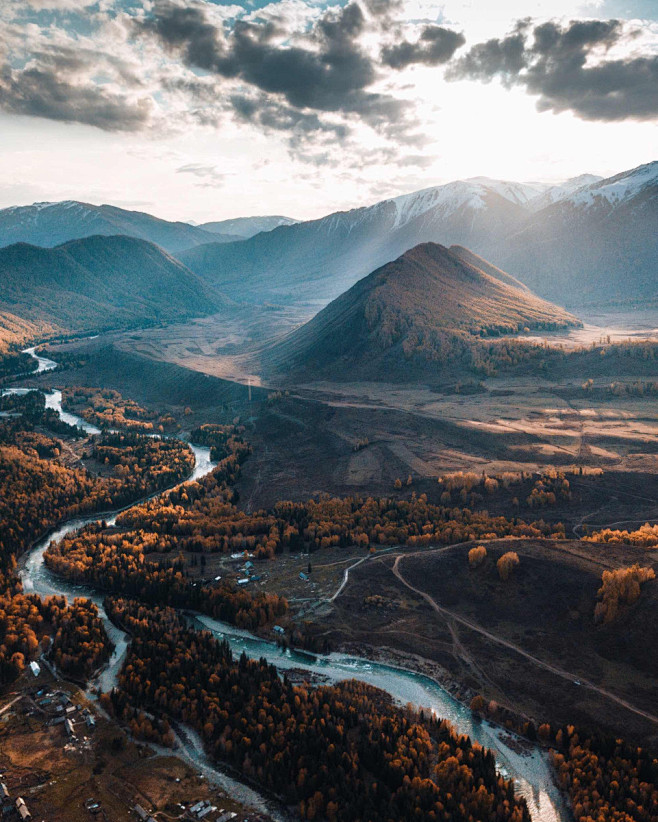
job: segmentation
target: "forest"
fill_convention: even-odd
[[[7,394],[0,397],[0,411],[5,412],[9,415],[8,420],[13,415],[20,415],[21,420],[13,426],[6,424],[3,433],[3,442],[11,443],[13,434],[21,430],[34,430],[35,425],[47,428],[50,433],[71,438],[81,438],[85,433],[78,427],[64,422],[55,409],[46,407],[46,395],[42,392],[35,389],[24,394]]]
[[[44,599],[34,594],[23,594],[15,578],[2,576],[3,589],[0,593],[0,684],[11,683],[22,673],[27,663],[41,652],[49,650],[50,658],[63,674],[83,681],[111,655],[113,647],[106,633],[96,607],[90,600],[77,598],[68,606],[63,597],[49,597]]]
[[[512,373],[520,368],[527,373],[528,366],[543,374],[549,374],[559,369],[580,376],[591,369],[590,373],[603,372],[608,375],[622,372],[643,374],[648,363],[652,371],[653,364],[658,358],[658,344],[651,341],[639,341],[619,342],[615,344],[568,349],[561,346],[510,338],[487,342],[479,341],[470,353],[470,366],[476,374],[482,377],[494,376],[499,373]]]
[[[295,687],[264,660],[234,659],[229,646],[207,633],[186,628],[182,618],[170,608],[150,608],[131,600],[108,598],[105,606],[113,620],[132,634],[132,642],[120,678],[120,687],[103,697],[103,705],[119,717],[134,720],[135,703],[158,717],[170,716],[198,728],[212,756],[232,765],[244,775],[297,808],[303,819],[325,819],[353,822],[418,818],[448,822],[530,820],[524,802],[514,796],[513,784],[496,774],[494,756],[465,736],[459,736],[446,721],[394,706],[388,694],[355,680],[316,688]],[[150,722],[146,733],[154,732]]]
[[[0,384],[8,377],[12,377],[21,374],[27,374],[36,370],[37,366],[37,362],[31,355],[16,351],[5,351],[0,354]],[[0,347],[2,344],[2,339],[0,339]]]
[[[52,636],[51,656],[63,672],[81,678],[88,676],[112,650],[94,606],[87,601],[77,600],[68,607],[60,597],[43,600],[36,596],[23,594],[16,572],[17,559],[35,541],[65,519],[83,514],[117,507],[185,478],[193,466],[193,455],[187,446],[177,441],[168,441],[131,434],[103,434],[90,441],[88,457],[105,466],[109,476],[93,474],[81,464],[69,465],[61,460],[65,447],[62,440],[48,435],[52,425],[61,436],[79,436],[78,430],[61,422],[56,413],[44,408],[44,395],[38,391],[23,395],[10,395],[1,399],[15,416],[0,419],[0,682],[13,681],[44,645],[43,636]]]
[[[555,747],[552,753],[553,764],[561,787],[570,796],[575,822],[654,822],[658,817],[658,760],[644,749],[626,744],[623,740],[596,736],[578,731],[571,725],[558,730],[552,740]]]
[[[618,614],[621,606],[634,604],[641,596],[641,586],[647,582],[655,579],[655,573],[652,568],[644,567],[635,564],[632,566],[603,572],[601,588],[597,592],[598,601],[595,608],[595,618],[598,622],[609,623],[614,621]]]
[[[90,388],[75,386],[62,389],[62,405],[64,409],[79,416],[102,429],[110,428],[145,433],[160,433],[177,431],[181,427],[170,414],[160,415],[154,411],[144,408],[134,401],[123,397],[120,392],[111,389]]]

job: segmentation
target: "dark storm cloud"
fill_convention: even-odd
[[[95,83],[71,78],[56,65],[32,64],[22,69],[16,69],[7,65],[0,67],[0,108],[15,114],[41,117],[64,122],[74,122],[94,126],[107,131],[137,131],[145,127],[150,120],[152,105],[148,100],[142,99],[135,101]]]
[[[533,28],[523,20],[513,33],[502,39],[493,39],[475,46],[448,71],[448,79],[473,79],[487,82],[498,76],[506,85],[524,86],[531,95],[538,96],[538,109],[558,112],[570,110],[583,119],[605,121],[632,119],[645,120],[658,118],[658,56],[654,55],[609,59],[605,55],[612,46],[629,41],[636,36],[636,32],[627,32],[619,20],[573,21],[566,27],[550,21]]]
[[[361,7],[353,1],[342,9],[327,11],[306,35],[307,45],[281,45],[294,34],[278,23],[237,21],[228,32],[211,24],[201,7],[180,8],[167,0],[159,0],[150,16],[136,24],[141,33],[154,35],[164,47],[181,56],[187,66],[212,72],[228,79],[239,79],[265,93],[281,95],[291,107],[318,111],[354,114],[375,127],[383,126],[388,118],[401,115],[407,104],[366,90],[377,78],[377,65],[359,44],[358,38],[366,30],[367,22]],[[391,7],[391,3],[379,2],[380,11]]]
[[[315,113],[306,113],[284,104],[279,103],[263,95],[256,98],[244,95],[236,94],[231,96],[230,101],[235,113],[240,120],[261,126],[266,129],[284,131],[296,133],[300,137],[320,132],[329,133],[340,139],[345,138],[349,132],[347,126],[343,124],[328,123],[323,120]]]
[[[432,66],[444,64],[451,60],[457,49],[466,43],[463,34],[436,25],[427,25],[423,29],[417,42],[413,43],[406,41],[384,48],[381,55],[383,64],[395,69],[402,69],[413,64],[421,64]]]

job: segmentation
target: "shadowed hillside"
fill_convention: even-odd
[[[73,333],[164,322],[215,312],[228,303],[179,262],[150,242],[123,236],[108,237],[96,236],[67,243],[54,249],[42,248],[21,243],[0,249],[0,325],[8,336],[20,320],[34,328],[47,328],[49,333]]]
[[[309,322],[272,347],[261,352],[262,365],[273,372],[306,371],[309,375],[395,380],[408,378],[411,371],[428,373],[465,363],[479,339],[530,329],[557,329],[579,325],[577,318],[560,308],[533,295],[523,287],[514,285],[514,279],[462,248],[449,249],[437,244],[426,243],[418,246],[364,278],[328,306]]]

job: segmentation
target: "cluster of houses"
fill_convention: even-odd
[[[206,822],[229,822],[238,815],[234,812],[227,812],[213,804],[208,800],[201,800],[188,807],[184,818],[191,820],[206,820]],[[141,822],[157,822],[155,818],[138,803],[132,808]]]
[[[0,782],[0,810],[3,820],[31,820],[32,816],[23,798],[19,796],[14,799],[12,798],[8,789],[4,782]]]
[[[37,707],[48,717],[50,725],[62,724],[69,742],[75,742],[79,735],[79,726],[83,724],[83,733],[87,734],[93,732],[96,726],[96,720],[92,713],[86,708],[82,708],[71,700],[68,694],[62,691],[39,691],[36,695],[35,700]]]
[[[251,560],[247,560],[239,570],[240,575],[237,580],[238,586],[244,586],[252,582],[260,581],[260,575],[256,574],[254,564]],[[243,554],[234,554],[230,556],[233,559],[238,559],[243,557]]]

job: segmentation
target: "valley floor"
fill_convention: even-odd
[[[610,383],[631,384],[652,378],[652,364],[641,373],[598,373],[591,374],[510,375],[432,385],[367,383],[305,383],[258,390],[254,373],[251,403],[246,385],[207,381],[208,392],[200,392],[190,374],[218,361],[216,376],[237,376],[226,365],[232,355],[217,356],[227,338],[213,319],[183,326],[64,346],[60,350],[83,354],[84,365],[38,378],[42,384],[88,384],[96,378],[137,400],[180,410],[190,405],[189,427],[203,420],[224,421],[241,414],[253,450],[238,481],[239,505],[247,512],[270,506],[282,499],[303,500],[321,494],[406,497],[423,493],[437,504],[442,492],[436,477],[456,471],[493,474],[525,472],[523,487],[504,490],[478,503],[494,514],[514,513],[526,521],[563,522],[568,536],[579,537],[588,529],[658,522],[658,428],[654,395],[613,394]],[[358,549],[325,549],[312,556],[311,582],[300,580],[309,558],[286,556],[262,567],[260,588],[288,596],[295,617],[312,622],[314,632],[336,647],[354,648],[431,668],[466,694],[480,693],[539,721],[580,722],[656,743],[658,731],[654,722],[657,674],[644,659],[652,641],[633,623],[608,636],[594,625],[592,614],[603,569],[637,561],[656,564],[656,553],[573,542],[514,544],[523,568],[509,602],[495,591],[495,576],[484,579],[469,575],[464,546],[414,555],[411,550],[381,549],[367,561]],[[569,475],[571,497],[535,509],[525,501],[542,472],[574,466],[584,467],[584,474]],[[191,565],[188,572],[209,578],[237,571],[225,556],[210,555],[203,571]],[[226,332],[238,363],[246,342]],[[145,366],[145,355],[166,375],[165,382],[156,380]],[[646,618],[655,621],[655,596],[644,604]],[[653,334],[658,322],[648,315],[642,333]],[[365,603],[380,595],[387,604],[382,608]],[[177,385],[173,406],[170,387]]]

